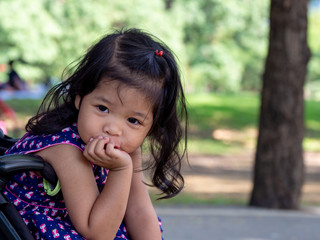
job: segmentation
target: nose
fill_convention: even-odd
[[[109,121],[104,124],[104,128],[103,129],[104,133],[106,133],[110,136],[120,136],[122,132],[122,129],[120,121],[113,120],[110,119],[108,119],[112,121]]]

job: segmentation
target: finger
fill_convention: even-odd
[[[91,138],[85,148],[84,154],[88,159],[92,159],[95,158],[95,150],[98,140],[99,139],[95,139]]]
[[[96,144],[95,149],[95,154],[100,158],[105,158],[106,153],[105,150],[107,143],[108,145],[109,139],[107,138],[99,138],[99,139]]]
[[[106,151],[106,154],[112,157],[115,156],[115,151],[116,151],[114,143],[110,142],[106,145],[105,153]]]

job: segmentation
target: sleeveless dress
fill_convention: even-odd
[[[16,207],[35,239],[76,239],[85,239],[76,231],[71,222],[61,193],[54,195],[46,192],[43,177],[32,171],[28,171],[17,175],[5,186],[4,193],[7,197]],[[83,151],[85,147],[85,143],[81,139],[78,133],[77,124],[71,126],[63,129],[59,132],[52,135],[32,135],[28,133],[23,137],[11,148],[5,154],[26,154],[36,152],[57,144],[69,144],[74,146]],[[92,164],[93,169],[97,185],[99,189],[103,188],[107,180],[108,170],[96,165]],[[129,239],[124,222],[122,222],[118,230],[114,240]],[[162,233],[161,222],[159,218],[160,229]]]

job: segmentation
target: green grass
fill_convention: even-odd
[[[37,100],[39,99],[33,100],[35,99],[14,99],[6,101],[8,105],[10,105],[16,112],[18,116],[19,117],[21,118],[30,116],[34,115],[37,111],[39,106],[40,106],[42,100]]]
[[[198,196],[185,193],[182,192],[173,198],[168,199],[164,199],[158,200],[159,196],[153,192],[151,190],[150,196],[152,201],[155,206],[176,205],[187,205],[191,204],[195,205],[200,204],[205,204],[218,206],[223,205],[247,205],[247,200],[245,199],[235,199],[223,197],[219,196],[220,197],[214,197]]]
[[[244,131],[248,129],[256,129],[258,120],[258,116],[259,100],[258,95],[246,93],[247,94],[221,95],[206,93],[194,94],[187,96],[189,119],[189,142],[188,147],[190,153],[217,154],[226,154],[235,153],[242,150],[248,141],[244,137],[243,141],[233,141],[235,140],[225,141],[213,138],[213,131],[220,129],[226,129],[240,131]]]
[[[307,101],[305,104],[305,118],[306,132],[304,141],[303,145],[305,150],[310,151],[320,151],[320,101]]]
[[[242,93],[230,95],[222,95],[206,93],[188,95],[187,98],[190,124],[189,139],[189,153],[216,154],[227,154],[236,153],[243,150],[247,146],[254,147],[256,142],[256,138],[251,136],[244,134],[248,129],[257,129],[260,103],[260,97],[258,94],[246,93]],[[305,106],[305,120],[306,130],[303,144],[305,151],[320,151],[320,101],[306,101]],[[243,139],[225,140],[213,139],[212,132],[219,129],[224,129],[231,130],[243,135]]]
[[[27,122],[27,120],[37,112],[39,105],[40,107],[41,100],[27,99],[12,99],[5,102],[16,112],[17,117],[19,120],[19,126],[13,129],[9,128],[8,129],[8,135],[15,138],[19,138],[23,136],[25,132],[24,127]]]
[[[260,95],[251,93],[223,94],[200,93],[198,94],[188,94],[187,99],[189,118],[189,130],[188,147],[189,153],[208,154],[234,154],[242,150],[248,146],[255,147],[255,137],[245,134],[248,130],[257,129],[260,103]],[[305,150],[310,151],[320,151],[320,101],[306,101],[305,108],[305,116],[306,132],[303,145]],[[35,114],[42,100],[21,100],[17,99],[6,102],[17,112],[18,117],[25,119]],[[231,139],[217,139],[213,138],[213,131],[220,130],[230,130],[237,133],[241,136],[231,136]]]
[[[193,94],[187,96],[188,108],[191,126],[195,127],[199,130],[206,130],[218,128],[224,128],[239,129],[239,130],[250,127],[257,127],[257,120],[259,104],[259,100],[257,94],[246,94],[226,95],[206,94],[200,93],[202,94]]]
[[[228,153],[230,154],[239,152],[242,149],[241,144],[237,143],[229,143],[208,138],[206,138],[200,139],[193,136],[190,136],[188,143],[188,151],[189,153],[202,154],[217,154],[222,155]]]

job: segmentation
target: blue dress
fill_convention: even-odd
[[[16,207],[35,239],[84,239],[75,229],[72,224],[70,219],[61,193],[57,194],[53,196],[48,194],[45,189],[43,177],[32,171],[28,171],[17,175],[5,186],[4,193],[8,198]],[[73,126],[68,127],[53,135],[32,135],[28,133],[22,138],[11,148],[5,154],[26,154],[39,151],[48,147],[59,144],[69,144],[74,146],[83,151],[85,147],[85,143],[81,139],[78,133],[76,124],[71,125]],[[107,180],[108,170],[92,164],[98,188],[102,190]],[[129,239],[124,222],[120,226],[116,235],[115,240],[124,239]],[[161,229],[161,222],[159,218],[159,224]]]

